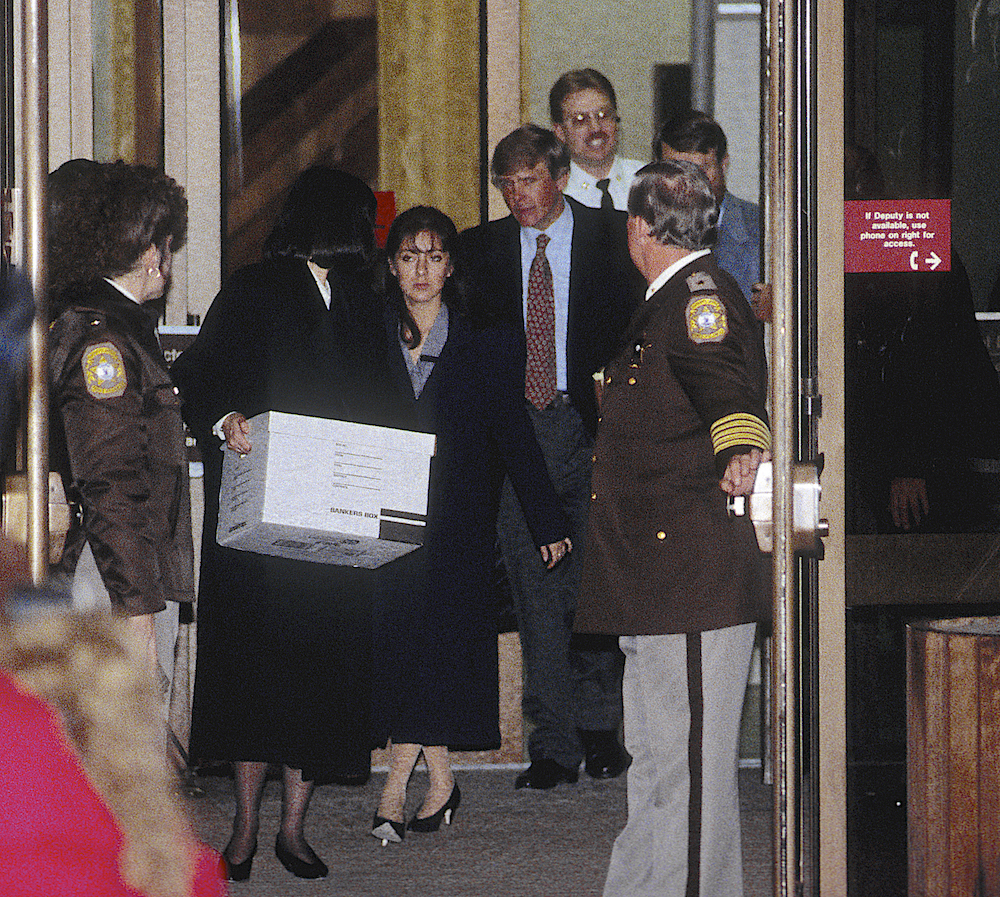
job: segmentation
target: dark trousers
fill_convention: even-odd
[[[579,647],[571,642],[586,533],[591,487],[592,442],[576,412],[562,394],[544,411],[528,407],[550,475],[571,525],[572,552],[550,571],[543,564],[509,480],[505,483],[499,518],[500,543],[517,613],[524,668],[523,712],[535,726],[529,737],[529,755],[532,760],[551,759],[567,767],[577,767],[584,757],[577,730],[617,730],[621,717],[621,671],[624,659],[614,639]]]

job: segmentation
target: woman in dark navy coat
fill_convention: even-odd
[[[285,798],[276,851],[284,866],[301,878],[322,878],[328,871],[304,839],[303,825],[313,785],[317,780],[361,784],[369,777],[372,572],[267,556],[220,546],[216,539],[223,451],[252,452],[255,436],[247,420],[268,409],[318,417],[377,422],[375,362],[384,367],[379,306],[363,271],[374,255],[375,196],[364,182],[343,172],[317,165],[298,177],[264,249],[264,262],[238,271],[217,296],[194,343],[174,364],[172,372],[185,400],[185,416],[200,445],[205,464],[206,509],[199,594],[198,651],[190,751],[195,758],[234,761],[237,807],[233,836],[224,852],[232,880],[246,879],[256,847],[260,799],[269,762],[283,766]]]
[[[524,405],[524,348],[518,334],[508,327],[474,326],[466,317],[451,254],[457,232],[452,221],[436,208],[414,207],[396,218],[387,238],[389,284],[386,323],[390,371],[403,404],[398,426],[433,433],[438,437],[431,470],[427,531],[423,548],[379,569],[376,587],[374,721],[377,745],[391,744],[390,771],[371,833],[385,841],[400,841],[407,831],[433,831],[449,820],[461,797],[447,758],[449,749],[486,749],[499,747],[497,621],[490,585],[494,559],[498,503],[505,472],[510,475],[543,558],[552,567],[570,548],[568,530]],[[406,826],[403,816],[407,781],[422,751],[429,771],[430,787],[416,816]]]

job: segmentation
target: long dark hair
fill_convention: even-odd
[[[465,290],[456,257],[457,229],[451,218],[439,209],[428,206],[415,206],[398,215],[389,229],[386,242],[386,279],[388,299],[399,320],[399,337],[411,349],[420,344],[422,335],[408,308],[399,283],[389,266],[405,241],[415,239],[420,233],[429,232],[440,239],[443,250],[448,253],[453,270],[451,275],[445,282],[442,292],[442,302],[449,308],[449,314],[466,314]]]
[[[321,268],[344,270],[357,269],[371,264],[375,256],[374,226],[376,209],[376,198],[367,184],[351,174],[319,164],[308,169],[298,176],[291,188],[276,222],[263,247],[264,259],[289,258],[311,260]]]

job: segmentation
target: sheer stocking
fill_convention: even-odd
[[[417,818],[426,818],[433,815],[446,803],[452,792],[454,785],[454,777],[450,765],[448,747],[443,746],[423,746],[423,752],[429,775],[430,785],[421,807],[417,814]]]
[[[232,836],[224,851],[227,861],[234,865],[242,863],[253,853],[256,847],[259,822],[259,812],[261,799],[266,778],[267,764],[262,762],[250,762],[242,761],[233,763],[235,783],[236,812],[234,820]]]
[[[303,781],[301,770],[284,766],[283,771],[283,783],[282,816],[279,837],[288,851],[298,858],[308,863],[315,863],[320,860],[304,838],[304,822],[314,786],[313,781]]]

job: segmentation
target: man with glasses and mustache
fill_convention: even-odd
[[[609,80],[596,69],[586,68],[563,73],[550,90],[549,103],[554,132],[570,151],[571,163],[565,194],[590,207],[626,210],[629,187],[635,174],[644,163],[617,155],[619,118],[615,91]]]

